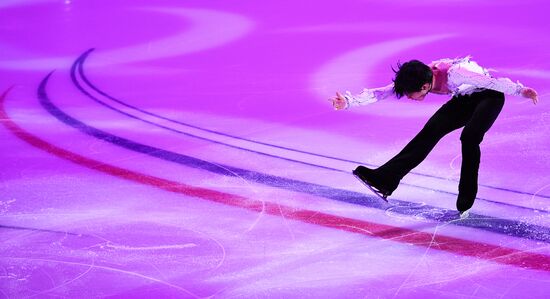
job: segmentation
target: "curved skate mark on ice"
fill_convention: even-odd
[[[107,247],[110,248],[133,251],[143,251],[175,249],[185,249],[197,247],[196,243],[181,244],[171,245],[149,246],[133,246],[119,245],[119,242],[113,241],[106,238],[102,236],[95,234],[90,234],[93,236],[105,242],[100,243],[89,246],[88,249],[99,247],[99,248],[103,249]],[[220,260],[217,265],[213,268],[209,269],[211,271],[216,270],[222,266],[226,259],[226,252],[225,248],[221,242],[212,236],[201,231],[186,229],[189,231],[203,236],[207,239],[213,241],[220,249],[221,255]],[[153,264],[150,265],[156,268]]]
[[[59,231],[46,229],[38,228],[26,227],[14,226],[4,225],[0,225],[0,229],[4,229],[21,230],[36,232],[43,232],[57,234],[80,236],[80,234],[72,233],[64,231]]]
[[[456,155],[453,159],[452,159],[450,163],[450,167],[452,170],[456,170],[455,166],[454,165],[455,161],[460,158],[461,158],[461,154]]]
[[[180,33],[141,44],[106,51],[99,55],[98,60],[91,65],[96,66],[104,66],[131,62],[151,60],[161,58],[183,55],[216,47],[229,43],[245,35],[251,31],[253,26],[252,21],[240,15],[214,10],[165,7],[145,7],[139,9],[148,11],[177,16],[192,24],[191,28],[187,28]],[[51,57],[51,58],[0,60],[0,67],[12,69],[39,70],[57,69],[70,66],[72,57]]]
[[[425,210],[421,211],[415,215],[415,218],[419,220],[423,220],[438,219],[441,221],[447,221],[450,219],[454,220],[456,219],[460,219],[460,216],[459,216],[457,211],[453,210],[438,208],[437,209],[433,209]]]
[[[24,239],[30,236],[32,236],[36,233],[49,233],[53,234],[58,235],[62,234],[63,235],[61,240],[55,241],[57,242],[61,242],[67,238],[70,235],[79,237],[83,235],[80,234],[67,232],[68,231],[60,231],[38,228],[21,227],[15,226],[4,226],[0,225],[0,229],[6,229],[21,230],[25,232],[8,239],[3,239],[3,241],[12,241],[20,239]]]
[[[135,272],[107,266],[96,265],[95,263],[91,264],[76,262],[64,261],[52,259],[35,258],[25,257],[14,257],[4,256],[0,258],[19,260],[26,261],[34,261],[50,263],[55,263],[76,266],[87,267],[91,267],[88,271],[92,269],[97,269],[104,270],[112,272],[120,273],[128,275],[133,276],[157,283],[179,290],[195,298],[202,298],[195,294],[181,287],[165,281],[152,277]]]
[[[231,173],[236,177],[240,179],[246,186],[256,194],[260,194],[260,192],[258,192],[258,188],[256,188],[244,177],[240,175],[236,172],[220,164],[211,162],[209,162],[221,168],[226,170]],[[261,198],[263,197],[259,197],[259,201],[261,202],[262,206],[261,210],[259,211],[258,215],[255,219],[245,231],[245,232],[249,232],[253,230],[264,216],[265,216],[265,207],[266,209],[265,201]]]
[[[40,267],[39,271],[46,276],[49,280],[52,287],[53,288],[55,288],[56,285],[53,278],[48,272],[41,268]],[[40,292],[40,291],[28,288],[32,292]]]
[[[222,252],[222,256],[220,260],[216,266],[212,269],[210,270],[216,270],[220,268],[224,263],[226,259],[227,256],[225,248],[221,242],[217,239],[205,233],[197,231],[193,231],[206,236],[207,236],[207,238],[215,242],[220,248]]]
[[[90,235],[104,242],[94,244],[85,248],[87,249],[98,248],[103,249],[107,248],[111,248],[119,250],[136,251],[149,251],[162,250],[185,249],[192,248],[200,246],[194,243],[180,244],[169,245],[149,246],[133,246],[123,245],[119,242],[108,239],[105,237],[95,234],[90,234]],[[208,234],[201,231],[194,230],[190,229],[186,229],[186,230],[202,236],[206,239],[214,242],[220,248],[221,256],[219,259],[220,260],[214,268],[208,269],[211,271],[216,270],[222,266],[226,259],[226,252],[225,248],[220,241]],[[151,264],[152,267],[156,268],[156,265]],[[162,274],[160,270],[158,272]]]
[[[432,223],[434,220],[443,224],[444,225],[452,224],[460,226],[469,226],[459,222],[458,221],[466,219],[461,219],[457,211],[443,208],[429,206],[424,203],[422,203],[416,207],[412,206],[411,207],[403,206],[393,206],[385,210],[386,215],[396,218],[403,219],[409,219],[412,215],[416,220],[420,220]],[[479,216],[470,214],[470,215],[467,219],[470,221],[476,221],[480,223],[485,223],[490,225],[490,220],[481,215]],[[408,218],[404,215],[410,216]]]
[[[191,243],[179,245],[169,245],[149,246],[145,246],[141,247],[120,245],[115,244],[111,241],[108,241],[99,247],[104,248],[112,248],[117,250],[136,251],[155,251],[162,250],[185,249],[197,247],[197,244]],[[226,257],[226,251],[224,246],[216,239],[202,232],[198,231],[190,230],[196,233],[204,235],[215,243],[220,247],[221,251],[221,256],[220,260],[215,267],[208,270],[217,270],[222,266],[225,261]],[[152,265],[153,267],[157,266]]]
[[[209,271],[213,271],[219,269],[224,263],[226,259],[226,252],[225,248],[218,239],[215,238],[210,235],[200,231],[194,230],[188,230],[190,231],[197,234],[205,236],[206,238],[212,241],[217,244],[217,245],[221,250],[222,255],[219,262],[218,263],[214,268],[209,269]],[[191,247],[187,247],[185,248],[189,248]]]
[[[232,174],[239,179],[246,185],[247,185],[249,189],[253,191],[253,193],[257,194],[259,193],[257,188],[253,187],[251,183],[247,179],[240,175],[236,172],[223,165],[209,161],[204,161],[223,169]],[[259,201],[262,203],[262,208],[257,217],[245,231],[245,232],[249,232],[253,230],[262,218],[264,217],[265,213],[265,201],[260,197]]]
[[[371,82],[374,75],[369,75],[381,61],[407,49],[452,37],[455,34],[439,34],[424,36],[398,39],[374,44],[353,50],[333,59],[320,68],[313,76],[311,81],[312,89],[316,91],[319,98],[324,99],[334,94],[335,91],[345,89],[361,89],[366,86]],[[365,114],[374,112],[365,110]]]
[[[432,238],[429,244],[421,256],[418,260],[414,267],[410,270],[408,275],[403,282],[399,286],[394,294],[393,298],[396,298],[401,290],[410,279],[413,274],[417,272],[417,270],[420,265],[425,259],[428,253],[435,241],[435,236],[437,232],[438,228],[438,226],[436,226],[432,235]]]
[[[295,241],[295,235],[289,225],[287,221],[287,219],[284,214],[283,210],[281,207],[280,203],[277,203],[277,206],[279,210],[279,215],[283,218],[283,222],[286,228],[290,234],[293,241]]]
[[[315,167],[332,170],[340,172],[349,173],[349,171],[306,162],[299,160],[283,157],[285,153],[273,154],[265,153],[270,149],[263,149],[264,151],[255,150],[236,145],[230,144],[227,140],[223,141],[212,139],[214,137],[205,137],[183,131],[178,129],[174,129],[126,112],[112,106],[92,95],[78,82],[76,70],[78,67],[78,73],[83,81],[91,88],[101,95],[115,102],[140,113],[173,123],[194,129],[224,137],[232,138],[238,141],[244,141],[249,142],[270,148],[281,149],[286,151],[324,158],[332,160],[366,165],[372,167],[376,167],[375,165],[318,154],[256,141],[207,129],[175,120],[141,109],[117,99],[102,91],[89,81],[85,75],[83,67],[84,63],[88,56],[94,49],[90,49],[81,55],[74,63],[71,69],[71,76],[74,84],[79,90],[91,99],[108,108],[129,117],[152,125],[164,129],[191,137],[234,148],[274,158],[302,164]],[[505,205],[527,210],[540,212],[538,209],[481,198],[477,199],[501,205]],[[457,193],[414,185],[403,182],[401,184],[448,194],[457,195]],[[480,183],[480,186],[520,194],[526,194],[531,195],[531,193],[484,185]],[[430,175],[414,172],[410,172],[413,174],[433,178],[449,180],[448,179]],[[537,195],[541,197],[550,198],[544,195]]]
[[[253,230],[264,216],[266,213],[266,208],[265,201],[262,199],[260,199],[262,206],[260,211],[259,212],[257,217],[256,218],[245,231],[247,233]]]
[[[187,229],[190,231],[197,234],[205,236],[207,240],[208,239],[212,241],[217,244],[221,251],[222,255],[218,264],[213,268],[209,270],[212,271],[219,269],[225,262],[227,256],[225,248],[221,242],[217,239],[208,234],[201,231]]]
[[[550,187],[550,183],[542,187],[535,192],[533,194],[531,198],[532,201],[534,201],[537,196],[538,193],[544,190],[549,187]],[[545,209],[544,209],[544,211],[549,211]]]
[[[385,214],[391,217],[401,219],[410,219],[410,216],[423,220],[439,220],[443,219],[438,215],[434,215],[427,212],[435,210],[440,210],[439,208],[431,207],[427,206],[426,203],[422,202],[417,203],[413,202],[395,202],[391,198],[388,202],[392,205],[385,209]],[[424,217],[419,217],[423,212],[433,217],[428,218]],[[453,213],[456,214],[456,212]]]
[[[61,288],[74,282],[83,277],[87,274],[94,268],[95,264],[95,259],[92,258],[92,264],[90,264],[88,269],[87,269],[83,272],[72,279],[66,281],[59,285],[53,287],[49,289],[41,291],[26,298],[30,298],[45,294],[46,294],[55,290]],[[45,271],[44,273],[51,279],[52,283],[53,286],[54,284],[53,279]]]
[[[426,249],[413,269],[406,278],[396,291],[393,297],[394,299],[401,290],[407,286],[407,283],[415,272],[417,272],[418,267],[424,262],[426,257],[428,254],[429,250],[433,248],[437,250],[437,246],[441,244],[436,240],[436,236],[440,228],[447,226],[454,222],[462,220],[458,217],[457,219],[453,219],[445,223],[437,225],[434,229],[432,236],[432,240],[431,240],[429,245]],[[451,280],[456,281],[459,277],[463,277],[471,274],[467,273],[462,275],[453,275]],[[441,283],[440,279],[437,283]],[[434,282],[429,284],[435,284]],[[414,285],[417,286],[417,284]]]
[[[393,218],[404,219],[410,219],[411,215],[416,216],[418,212],[422,211],[422,207],[414,208],[416,207],[398,206],[390,206],[385,210],[385,214]]]
[[[366,206],[377,209],[385,209],[388,205],[373,197],[367,197],[361,193],[314,184],[225,165],[221,167],[212,167],[212,163],[199,159],[147,145],[138,143],[106,132],[90,126],[72,117],[61,110],[51,102],[46,91],[46,87],[52,74],[52,72],[43,79],[38,89],[38,95],[40,103],[46,111],[62,122],[81,131],[86,134],[126,149],[170,162],[227,176],[234,176],[235,173],[248,180],[268,186],[304,193],[339,201]],[[456,225],[467,226],[502,234],[546,242],[550,242],[550,228],[518,221],[479,215],[479,219],[461,222]],[[155,182],[162,180],[158,184],[169,184],[161,187],[170,191],[179,190],[180,184],[171,182],[167,183],[162,179],[154,178]],[[252,201],[245,207],[258,212],[258,201]],[[122,171],[126,174],[127,170],[113,169],[108,165],[108,170],[101,171],[117,173]],[[266,212],[273,215],[273,204],[269,202],[266,206]],[[393,203],[400,203],[407,204],[407,202],[398,200],[392,200]],[[431,209],[435,207],[425,205],[425,209]],[[97,168],[107,167],[102,164]],[[296,211],[289,211],[291,216]],[[215,191],[208,189],[207,193]],[[440,219],[431,219],[435,221],[440,221]],[[170,184],[175,184],[173,189]],[[197,187],[187,187],[193,189]],[[509,230],[510,226],[514,230]],[[50,147],[49,143],[46,147]]]

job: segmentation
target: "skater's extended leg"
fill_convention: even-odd
[[[462,158],[461,173],[459,187],[459,195],[457,201],[457,209],[462,212],[471,208],[475,200],[478,187],[478,173],[481,153],[479,146],[483,139],[485,134],[491,127],[501,111],[504,104],[504,94],[496,91],[486,90],[485,91],[473,94],[471,100],[476,101],[476,106],[470,119],[466,124],[461,135],[462,149]]]

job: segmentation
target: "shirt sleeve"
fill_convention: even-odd
[[[458,68],[453,70],[449,77],[450,81],[451,79],[455,85],[458,86],[465,84],[473,86],[477,88],[481,88],[493,90],[501,92],[508,95],[520,95],[522,90],[524,86],[519,82],[514,82],[507,78],[495,78],[488,75],[473,72],[464,68]]]
[[[354,95],[347,90],[344,96],[347,102],[346,108],[365,105],[371,104],[376,102],[387,98],[393,94],[393,83],[383,87],[370,89],[363,89],[363,91],[356,95]]]

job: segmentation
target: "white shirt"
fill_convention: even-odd
[[[483,89],[489,89],[498,91],[508,95],[520,95],[523,85],[518,82],[514,83],[509,78],[495,78],[490,75],[488,70],[480,66],[468,57],[452,59],[442,59],[432,62],[432,65],[444,65],[448,67],[447,76],[447,86],[452,96],[461,95],[468,95]],[[383,87],[370,89],[364,89],[361,93],[354,95],[347,91],[344,96],[348,104],[346,108],[356,106],[367,105],[387,98],[393,95],[393,83]]]

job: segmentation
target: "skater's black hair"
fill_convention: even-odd
[[[397,98],[401,98],[404,95],[409,93],[416,92],[420,91],[422,86],[426,83],[432,83],[433,72],[429,66],[417,60],[412,60],[401,64],[398,61],[397,67],[398,69],[396,70],[392,68],[395,74],[395,78],[393,80],[394,85],[393,90]]]

